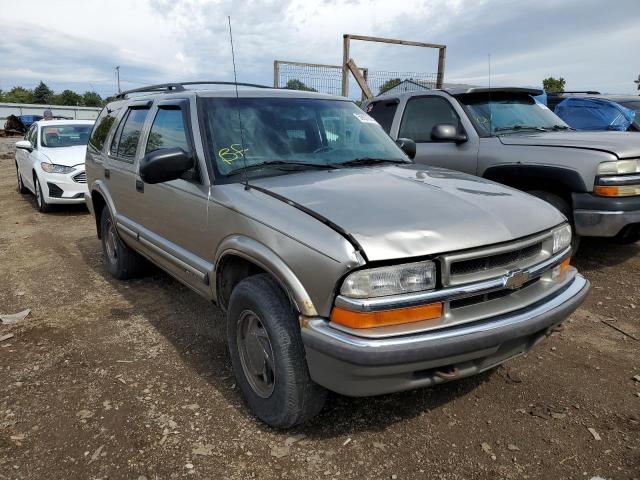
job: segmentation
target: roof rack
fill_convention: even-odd
[[[124,91],[114,96],[115,99],[124,99],[128,94],[135,93],[158,93],[179,92],[187,90],[183,87],[190,85],[233,85],[258,88],[274,88],[268,86],[257,84],[237,82],[219,81],[191,81],[189,82],[176,82],[152,85]]]

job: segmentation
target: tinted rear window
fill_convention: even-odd
[[[380,101],[371,103],[367,108],[367,113],[379,123],[387,133],[390,133],[391,126],[397,109],[398,103],[397,99],[392,101]]]
[[[89,146],[99,151],[101,151],[107,138],[109,132],[115,120],[118,111],[114,110],[110,111],[105,107],[101,112],[96,120],[89,141]]]
[[[148,108],[143,109],[130,109],[123,120],[113,141],[111,147],[111,154],[118,157],[127,158],[133,158],[136,152],[141,131],[148,112]]]

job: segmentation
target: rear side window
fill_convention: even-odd
[[[101,112],[97,118],[90,136],[88,145],[97,151],[101,151],[107,138],[109,132],[115,120],[118,110],[109,110],[105,107]]]
[[[367,108],[367,113],[379,123],[387,133],[390,133],[391,128],[398,104],[397,99],[392,101],[380,101],[371,103]]]
[[[460,122],[458,117],[452,106],[447,100],[437,97],[417,97],[409,100],[405,110],[400,128],[399,137],[410,138],[417,142],[431,142],[431,132],[434,126],[440,124],[452,124],[460,129]]]
[[[118,127],[110,148],[111,155],[126,160],[133,160],[136,152],[141,132],[146,116],[148,112],[148,108],[141,109],[137,108],[128,111]]]
[[[172,109],[160,108],[153,122],[147,143],[145,153],[148,153],[159,149],[177,147],[182,148],[185,152],[189,152],[190,148],[187,139],[182,110],[174,108]]]

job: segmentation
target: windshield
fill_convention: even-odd
[[[370,117],[351,102],[338,100],[283,98],[272,97],[268,98],[203,98],[201,103],[207,146],[218,174],[229,175],[240,173],[246,161],[247,173],[254,175],[311,168],[338,168],[342,163],[358,161],[363,164],[370,161],[410,162],[375,120]],[[246,160],[242,159],[243,149]],[[243,128],[241,133],[240,120]]]
[[[537,102],[529,95],[520,95],[497,93],[491,95],[490,100],[488,94],[478,95],[466,95],[457,97],[481,136],[486,136],[526,131],[559,130],[570,128],[567,124],[544,105]]]
[[[45,126],[42,127],[42,146],[51,148],[77,146],[87,144],[92,126],[91,124],[65,124],[67,125]]]

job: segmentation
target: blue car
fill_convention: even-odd
[[[21,115],[17,117],[22,121],[26,128],[28,128],[35,122],[43,119],[43,117],[39,115]]]
[[[640,132],[640,96],[622,95],[604,95],[597,92],[587,91],[589,92],[565,92],[560,94],[548,93],[547,98],[547,105],[551,109],[570,126],[577,130],[588,130],[595,131],[599,130],[628,131]]]

